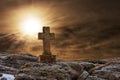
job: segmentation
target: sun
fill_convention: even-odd
[[[42,27],[42,23],[37,17],[30,15],[28,15],[28,17],[27,15],[21,23],[22,32],[25,34],[32,36],[36,34],[40,31],[41,31]]]

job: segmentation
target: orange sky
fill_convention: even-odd
[[[79,59],[85,57],[86,56],[95,57],[96,55],[100,55],[97,57],[110,56],[110,57],[114,55],[116,56],[120,56],[119,54],[120,50],[119,40],[120,40],[119,37],[120,37],[120,8],[119,2],[120,3],[120,0],[90,0],[89,2],[88,0],[0,0],[0,33],[8,33],[8,34],[11,34],[11,33],[21,32],[19,35],[17,35],[17,40],[16,40],[18,43],[25,47],[29,45],[29,49],[34,51],[32,53],[36,55],[38,52],[42,51],[42,46],[41,41],[40,44],[38,44],[39,41],[37,39],[31,43],[31,39],[27,39],[25,35],[24,36],[21,36],[21,32],[20,28],[21,27],[20,24],[23,21],[26,15],[28,14],[31,14],[38,18],[38,19],[41,20],[42,24],[46,26],[50,26],[51,27],[51,31],[56,33],[56,40],[53,42],[53,48],[52,50],[54,50],[55,54],[58,54],[61,57],[61,56],[66,58],[66,57],[73,57],[73,56]],[[1,48],[5,45],[0,44]],[[20,39],[21,40],[24,39],[23,41],[18,41]],[[12,41],[14,38],[12,38]],[[16,49],[16,47],[13,50]],[[24,42],[26,42],[25,44]],[[22,38],[22,39],[19,38]],[[23,43],[24,43],[24,46]],[[3,48],[6,49],[6,48]],[[27,50],[27,49],[24,49]]]

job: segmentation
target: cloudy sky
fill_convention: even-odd
[[[102,58],[107,57],[120,56],[120,43],[119,45],[120,37],[120,0],[0,0],[0,32],[3,33],[15,33],[20,31],[19,29],[19,25],[21,21],[21,18],[24,19],[24,15],[28,13],[35,13],[38,18],[42,20],[43,24],[51,27],[52,31],[56,33],[56,39],[53,43],[53,50],[52,48],[53,53],[57,54],[59,58],[77,59],[90,58]],[[41,51],[42,50],[40,45],[34,43],[29,46],[31,46],[31,50],[33,50],[35,55],[38,54],[39,50]],[[17,43],[21,44],[21,43],[25,45],[25,41],[18,41],[18,39],[17,38]],[[14,44],[16,44],[15,41]],[[27,45],[29,45],[28,42]]]

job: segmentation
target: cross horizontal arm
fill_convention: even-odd
[[[55,38],[55,34],[54,33],[50,33],[50,40],[54,40]]]
[[[38,39],[43,39],[44,38],[44,34],[42,33],[38,33]]]

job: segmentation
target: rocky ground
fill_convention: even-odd
[[[111,59],[93,60],[74,61],[67,62],[63,61],[57,61],[57,62],[53,64],[49,63],[40,63],[37,61],[37,57],[33,56],[29,54],[16,54],[0,53],[0,80],[13,80],[14,78],[7,78],[3,76],[6,74],[14,75],[15,78],[15,80],[120,80],[120,58]]]

